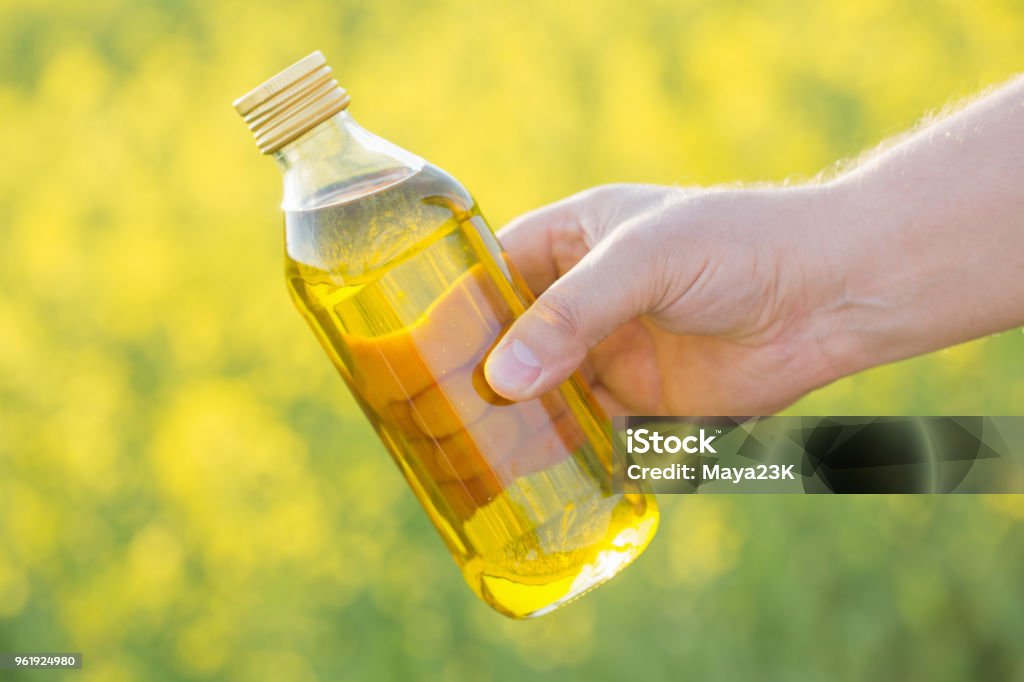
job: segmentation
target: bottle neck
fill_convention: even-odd
[[[337,201],[380,185],[397,182],[421,169],[425,163],[422,159],[394,145],[362,128],[347,111],[343,110],[319,124],[272,155],[283,173],[284,185],[283,209],[288,210],[309,209]]]

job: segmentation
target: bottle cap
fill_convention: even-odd
[[[332,71],[321,51],[315,51],[237,99],[233,104],[236,110],[243,118],[254,136],[261,153],[268,154],[276,152],[314,127],[347,107],[351,98],[331,75]]]

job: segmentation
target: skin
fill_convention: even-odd
[[[485,376],[496,392],[512,400],[530,399],[557,386],[582,364],[600,402],[610,414],[746,415],[774,413],[812,390],[851,373],[1024,324],[1024,78],[1019,77],[958,111],[891,142],[845,173],[826,181],[777,188],[701,189],[625,184],[596,187],[522,216],[498,233],[500,240],[539,300],[513,325],[486,361]]]

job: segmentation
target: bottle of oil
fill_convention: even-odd
[[[612,491],[610,426],[578,375],[539,399],[512,404],[492,391],[483,378],[482,363],[503,332],[532,301],[526,286],[508,261],[471,195],[447,173],[359,127],[347,111],[349,96],[333,78],[322,54],[316,51],[234,102],[265,154],[273,154],[284,174],[285,264],[288,287],[295,302],[431,518],[473,590],[488,604],[509,617],[543,615],[613,576],[642,552],[657,529],[658,513],[652,496],[643,491],[617,493]]]

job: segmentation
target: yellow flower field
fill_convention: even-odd
[[[471,594],[365,419],[287,299],[282,273],[279,173],[257,150],[230,104],[234,98],[314,48],[323,50],[352,99],[351,113],[366,127],[446,168],[472,189],[495,227],[530,208],[598,183],[624,181],[690,184],[804,180],[1023,68],[1024,4],[994,0],[809,1],[593,0],[589,2],[237,1],[0,1],[0,651],[82,651],[86,664],[61,678],[91,682],[134,680],[545,680],[583,679],[988,680],[1018,676],[1024,633],[1024,504],[1013,497],[665,498],[661,536],[634,568],[578,603],[536,622],[512,622],[490,611]],[[1024,337],[1019,330],[842,380],[790,408],[796,414],[1024,414]]]

